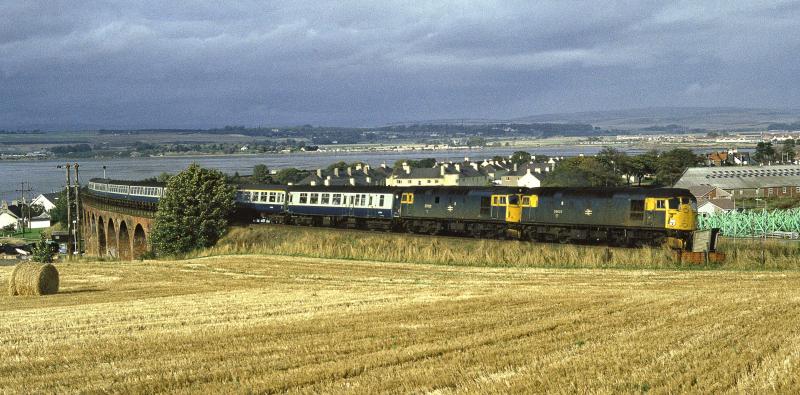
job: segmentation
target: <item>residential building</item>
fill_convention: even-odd
[[[55,207],[58,200],[60,196],[60,193],[45,193],[37,196],[31,203],[33,205],[39,205],[43,207],[45,212],[49,213],[51,209]]]
[[[731,211],[735,209],[735,202],[731,199],[723,199],[708,199],[698,200],[698,214],[708,216],[724,213]]]
[[[437,163],[433,168],[413,168],[404,162],[401,168],[395,170],[391,176],[386,179],[386,185],[391,186],[405,187],[418,186],[485,186],[490,184],[491,180],[489,176],[479,171],[477,163],[470,163],[470,165],[465,165],[461,163]]]
[[[16,206],[9,206],[6,201],[2,201],[0,205],[0,230],[9,226],[13,226],[14,229],[19,229],[21,225],[21,216]]]
[[[393,170],[384,164],[379,167],[374,169],[367,165],[358,164],[344,169],[337,168],[330,170],[317,169],[316,171],[297,183],[297,185],[312,185],[341,186],[350,185],[357,186],[380,185],[386,185],[386,180]]]
[[[696,186],[691,186],[688,188],[693,196],[699,201],[701,200],[716,199],[732,199],[732,194],[718,187],[710,185],[698,185]]]

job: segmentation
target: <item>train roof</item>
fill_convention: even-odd
[[[97,183],[114,185],[137,186],[162,187],[166,186],[166,183],[150,180],[141,180],[137,181],[129,180],[119,180],[103,178],[92,178],[89,182]]]
[[[565,188],[557,187],[541,187],[530,189],[531,193],[543,196],[552,196],[559,193],[566,196],[597,197],[604,197],[609,198],[614,196],[625,195],[662,198],[692,196],[688,189],[678,188],[618,187],[599,188],[595,187],[588,187],[584,188],[578,187]]]

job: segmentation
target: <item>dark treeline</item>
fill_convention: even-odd
[[[768,125],[767,129],[770,130],[785,130],[789,131],[800,130],[800,122],[794,122],[792,123],[772,123]]]

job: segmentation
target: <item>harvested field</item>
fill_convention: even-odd
[[[162,262],[58,264],[62,282],[59,294],[40,297],[0,297],[0,392],[362,392],[527,392],[538,391],[583,392],[589,390],[605,392],[680,391],[797,392],[800,385],[800,272],[675,271],[491,268],[417,265],[266,256],[238,256]],[[0,282],[7,281],[12,267],[0,267]]]

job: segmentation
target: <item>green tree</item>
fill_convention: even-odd
[[[414,160],[399,160],[395,162],[393,167],[395,170],[402,169],[402,165],[405,161],[411,168],[431,168],[435,166],[437,162],[434,158],[424,158],[426,159]]]
[[[467,139],[466,145],[469,147],[482,147],[486,145],[486,141],[484,138],[480,137],[471,137]]]
[[[172,177],[168,183],[164,196],[160,199],[151,238],[151,243],[157,253],[173,255],[213,245],[226,230],[228,218],[234,207],[235,187],[227,183],[224,174],[215,170],[205,169],[196,164],[192,164],[185,170]]]
[[[55,207],[53,207],[49,213],[52,223],[66,224],[67,220],[67,197],[66,188],[60,191],[58,199],[55,203]],[[70,201],[73,216],[75,213],[75,199],[74,189],[70,189]]]
[[[291,183],[295,184],[305,178],[309,174],[308,171],[298,169],[294,168],[286,168],[278,171],[274,177],[274,179],[277,183],[287,185],[285,184]]]
[[[512,154],[510,159],[512,163],[522,164],[526,164],[530,162],[532,157],[530,153],[523,151],[517,151]]]
[[[793,162],[796,155],[795,144],[795,140],[791,139],[786,139],[782,144],[782,150],[781,148],[782,156],[782,160],[789,162]]]
[[[768,162],[774,160],[775,154],[775,150],[771,142],[759,142],[757,145],[754,156],[754,158],[757,162],[762,163]]]
[[[690,150],[686,149],[678,148],[663,152],[659,155],[656,167],[656,182],[660,185],[673,185],[681,177],[685,170],[689,167],[695,166],[702,162],[702,157],[695,154]]]
[[[252,179],[256,183],[270,183],[272,180],[269,170],[267,166],[263,164],[254,165]]]
[[[616,175],[606,167],[595,157],[574,157],[560,161],[553,171],[543,182],[543,186],[572,187],[586,187],[617,186],[621,184],[622,179]]]
[[[34,247],[33,249],[31,258],[36,262],[43,263],[49,263],[53,262],[53,252],[48,243],[47,242],[46,237],[44,233],[40,234],[40,239]]]

